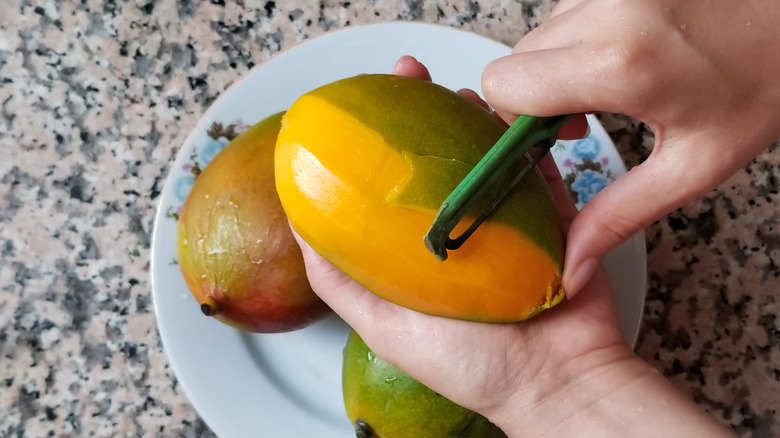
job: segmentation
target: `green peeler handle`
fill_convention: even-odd
[[[426,248],[442,261],[447,259],[447,249],[458,249],[500,203],[503,199],[522,178],[546,153],[555,142],[560,129],[571,119],[571,115],[548,117],[537,117],[520,115],[509,128],[445,200],[440,207],[429,230],[424,237]],[[491,201],[483,212],[462,235],[454,239],[450,238],[450,233],[477,202],[483,199],[488,191],[492,189],[510,169],[533,146],[539,147],[531,162]]]

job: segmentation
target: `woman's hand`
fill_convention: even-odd
[[[354,282],[299,238],[310,282],[318,295],[355,329],[374,352],[429,387],[459,404],[481,413],[497,424],[511,437],[566,436],[597,436],[601,438],[631,436],[731,436],[646,364],[636,357],[625,343],[619,330],[609,282],[603,269],[598,269],[583,288],[579,299],[562,303],[525,322],[513,324],[491,324],[448,319],[419,313],[387,302]],[[576,210],[567,195],[554,163],[549,155],[539,165],[554,194],[566,227],[575,218]],[[396,66],[394,73],[431,80],[427,69],[411,57],[403,57]],[[480,101],[473,91],[460,91],[462,95]]]
[[[488,102],[509,122],[520,113],[541,116],[598,111],[626,114],[643,121],[654,131],[657,140],[649,158],[595,196],[575,219],[569,232],[563,283],[570,298],[582,288],[603,255],[646,226],[685,203],[709,192],[736,172],[780,136],[780,56],[775,48],[780,47],[780,3],[772,0],[756,0],[735,2],[655,0],[560,0],[549,19],[514,46],[513,54],[489,64],[483,74],[483,91]]]
[[[633,357],[619,330],[608,281],[604,272],[599,272],[584,290],[582,299],[563,303],[525,323],[504,325],[469,322],[431,316],[405,309],[385,301],[354,282],[301,241],[309,279],[314,289],[365,341],[380,357],[401,368],[420,381],[456,402],[484,414],[497,421],[505,410],[509,411],[510,401],[524,406],[527,415],[548,415],[545,400],[565,396],[559,392],[566,383]],[[567,195],[555,165],[548,156],[541,168],[556,196],[564,221],[567,225],[574,217],[576,210]],[[394,73],[430,80],[427,69],[413,58],[403,57],[397,64]],[[462,90],[461,94],[479,101],[474,91]]]

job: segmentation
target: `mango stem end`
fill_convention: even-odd
[[[206,316],[215,316],[221,313],[222,307],[219,301],[210,296],[207,296],[204,301],[200,305],[200,309],[202,313]]]
[[[358,418],[354,423],[355,430],[356,434],[356,438],[377,438],[375,431],[371,427],[365,420]]]

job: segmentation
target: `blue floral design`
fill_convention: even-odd
[[[194,176],[190,174],[191,175],[185,175],[175,181],[174,190],[175,195],[179,202],[183,203],[191,189],[193,185],[195,180]]]
[[[584,204],[590,201],[595,195],[609,184],[609,179],[600,173],[589,169],[585,169],[577,175],[570,188],[577,193],[579,204]]]
[[[582,159],[596,160],[601,150],[601,146],[598,140],[594,136],[590,136],[575,142],[571,150],[571,154],[575,157]]]
[[[200,150],[198,154],[199,161],[199,165],[203,168],[231,141],[225,137],[221,137],[217,139],[210,139]]]

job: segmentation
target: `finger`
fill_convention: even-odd
[[[516,115],[551,116],[563,114],[592,112],[596,110],[614,112],[618,113],[627,97],[620,93],[608,74],[613,63],[609,54],[590,55],[590,60],[584,52],[589,52],[587,47],[568,47],[560,49],[552,49],[513,54],[496,60],[487,65],[482,76],[482,91],[488,103],[503,116],[509,114]]]
[[[397,75],[417,78],[424,80],[431,81],[431,75],[427,68],[415,58],[408,55],[404,55],[396,61],[392,73]]]
[[[479,105],[488,111],[492,111],[489,105],[474,91],[470,89],[460,89],[456,93],[466,98],[471,100]]]

